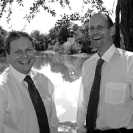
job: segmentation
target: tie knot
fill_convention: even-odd
[[[25,75],[27,76],[24,78],[24,82],[25,81],[28,83],[33,83],[33,82],[30,76],[29,75]]]
[[[102,58],[99,58],[97,62],[97,67],[101,67],[103,65],[104,61]]]

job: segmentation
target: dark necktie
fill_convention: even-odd
[[[97,62],[97,66],[96,66],[94,79],[91,89],[90,96],[88,104],[86,119],[86,125],[88,133],[90,133],[95,129],[96,125],[97,111],[99,99],[100,82],[101,80],[101,68],[103,64],[104,60],[103,60],[100,58]]]
[[[34,84],[34,83],[29,75],[28,75],[24,78],[24,82],[25,80],[28,84],[28,89],[32,102],[34,106],[34,108],[37,116],[40,132],[41,133],[50,133],[49,127],[48,120],[45,108],[43,102],[37,89],[35,85]]]

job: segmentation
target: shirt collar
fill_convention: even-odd
[[[101,58],[108,63],[109,63],[110,60],[116,50],[116,48],[114,44],[112,44],[110,48],[103,54]],[[97,54],[99,57],[99,58],[101,57]]]
[[[14,69],[12,65],[11,66],[10,64],[9,69],[16,79],[18,79],[18,80],[21,84],[24,79],[26,75],[21,73],[15,69]]]

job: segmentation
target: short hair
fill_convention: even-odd
[[[20,31],[10,31],[12,32],[8,32],[8,33],[5,40],[5,50],[7,54],[10,54],[10,45],[11,41],[17,40],[18,39],[22,37],[26,37],[32,42],[33,48],[34,46],[33,39],[32,38],[28,33]]]
[[[96,15],[100,14],[105,16],[106,17],[107,25],[108,23],[108,28],[112,28],[110,27],[114,26],[114,24],[110,16],[106,13],[102,12],[97,12],[99,13],[93,13],[93,15],[91,17],[95,15]]]
[[[105,14],[105,15],[107,18],[108,28],[112,28],[110,27],[114,26],[114,24],[111,18],[108,14]]]

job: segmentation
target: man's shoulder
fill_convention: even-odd
[[[120,53],[122,53],[126,55],[133,56],[133,52],[125,50],[126,49],[117,48],[117,51]]]
[[[34,70],[31,70],[31,76],[32,76],[34,80],[39,81],[47,82],[51,82],[49,78],[45,75],[44,74]]]
[[[91,63],[95,61],[97,57],[97,53],[95,53],[89,57],[84,63],[84,65],[88,65],[86,64]]]
[[[131,58],[132,60],[133,56],[133,52],[129,51],[119,48],[117,48],[117,52],[123,57],[121,58],[126,57],[128,59],[130,59]]]
[[[50,97],[51,97],[54,91],[54,86],[50,79],[42,73],[41,73],[37,71],[32,70],[31,72],[31,76],[36,84],[38,88],[38,91],[39,89],[41,93],[43,89],[44,93],[45,91],[45,96],[46,94]],[[43,87],[44,88],[41,87],[42,85]]]

